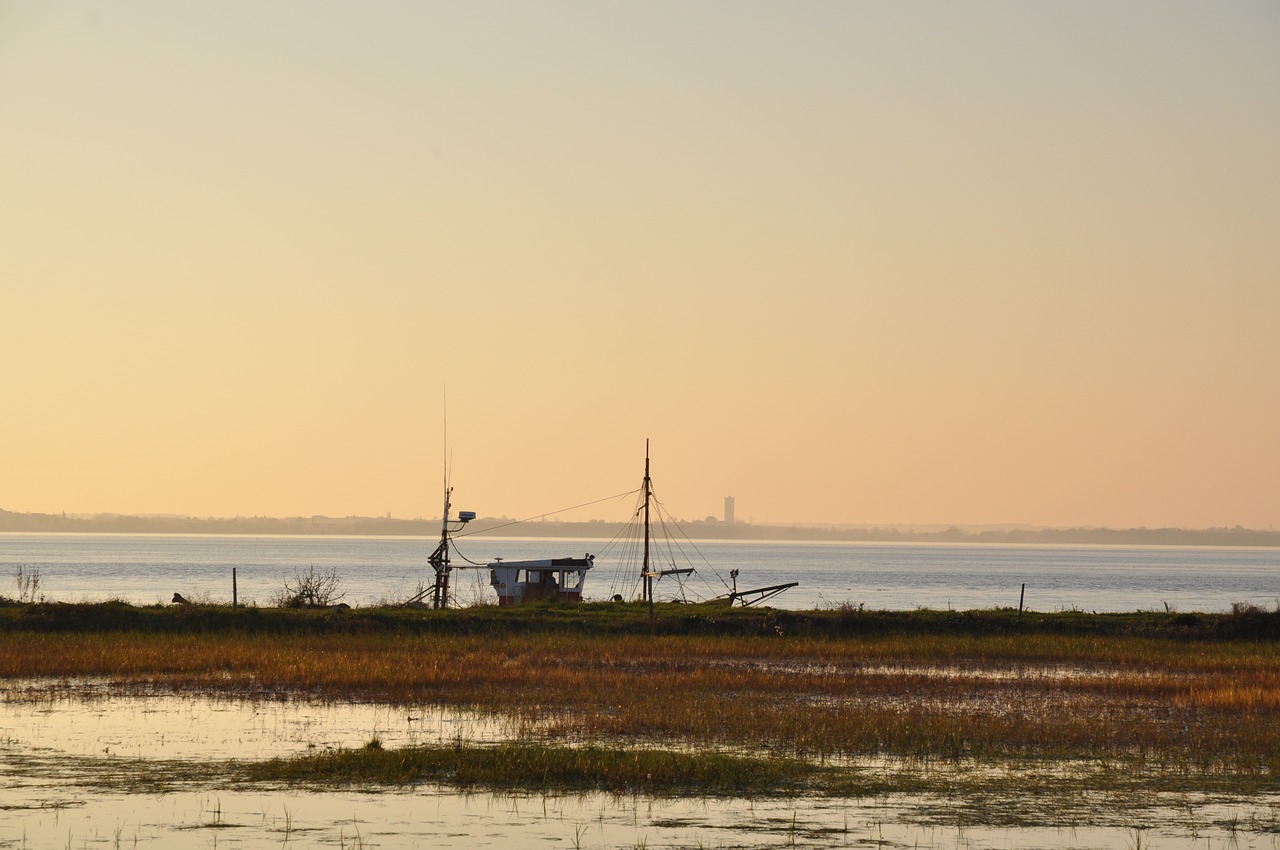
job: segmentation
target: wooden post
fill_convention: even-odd
[[[1020,620],[1022,615],[1025,595],[1025,590],[1026,584],[1022,582],[1021,588],[1019,605],[1018,614]]]
[[[235,567],[232,568],[233,590],[233,610],[238,606],[238,604],[237,572]]]

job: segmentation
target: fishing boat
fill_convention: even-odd
[[[434,580],[404,604],[413,607],[449,608],[456,600],[452,599],[451,579],[455,569],[489,569],[489,586],[495,590],[500,607],[545,600],[581,602],[587,573],[595,566],[595,555],[528,560],[506,560],[498,558],[487,564],[472,562],[459,555],[463,563],[455,565],[452,560],[453,538],[477,517],[474,511],[461,511],[453,518],[451,504],[452,489],[446,478],[440,540],[428,560],[434,572]],[[690,601],[683,597],[684,579],[695,574],[694,568],[676,566],[670,540],[655,546],[652,518],[655,502],[650,471],[649,443],[646,439],[644,475],[639,491],[639,501],[631,520],[641,526],[635,537],[640,543],[639,574],[639,600],[647,603],[652,615],[658,581],[671,576],[680,581],[681,601]],[[730,571],[732,586],[724,582],[725,593],[702,600],[747,606],[761,602],[798,585],[792,582],[748,589],[738,589],[738,569]],[[655,549],[662,551],[670,566],[665,568],[659,564]],[[622,600],[621,594],[614,594],[614,601]]]

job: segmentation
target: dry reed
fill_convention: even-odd
[[[647,741],[699,746],[730,746],[802,756],[891,755],[937,758],[1133,759],[1157,767],[1275,775],[1280,766],[1280,661],[1274,641],[1194,641],[1145,637],[1046,634],[1013,636],[889,634],[857,638],[613,635],[562,630],[527,634],[159,634],[140,632],[0,632],[0,677],[11,679],[90,676],[106,678],[119,690],[139,687],[281,697],[295,695],[469,707],[506,716],[526,735],[594,742]]]

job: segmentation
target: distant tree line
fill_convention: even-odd
[[[1159,528],[1031,528],[967,530],[955,526],[938,530],[900,529],[892,527],[857,528],[693,521],[679,524],[685,535],[695,539],[752,540],[1074,545],[1163,545],[1280,547],[1280,532],[1240,527],[1199,529]],[[277,518],[269,517],[205,518],[179,516],[77,515],[8,512],[0,508],[0,531],[58,533],[62,532],[208,534],[261,534],[438,536],[440,519],[403,519],[360,517],[333,518],[322,516]],[[556,537],[611,539],[621,531],[624,524],[600,520],[514,522],[505,518],[479,518],[467,528],[472,533],[484,532],[497,536]]]

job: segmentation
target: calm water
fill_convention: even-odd
[[[777,607],[804,609],[849,603],[875,609],[951,608],[959,610],[1018,605],[1021,584],[1026,583],[1026,607],[1035,610],[1129,611],[1170,607],[1182,611],[1221,611],[1240,601],[1272,608],[1280,598],[1280,548],[1127,547],[718,542],[683,543],[680,549],[656,553],[660,565],[693,566],[699,571],[682,590],[690,601],[727,592],[730,569],[740,569],[740,589],[793,581],[801,584],[771,601]],[[281,589],[283,580],[309,568],[337,573],[351,605],[403,601],[432,576],[426,561],[436,542],[428,538],[61,534],[0,533],[0,596],[16,596],[15,569],[38,570],[43,597],[64,602],[122,599],[137,604],[167,602],[175,591],[196,600],[230,601],[232,568],[236,568],[241,602],[266,606]],[[586,597],[607,600],[613,593],[634,596],[637,569],[631,557],[611,550],[600,540],[479,538],[458,540],[462,555],[474,561],[598,554],[596,568],[587,576]],[[485,569],[459,570],[454,584],[461,602],[494,601]],[[683,592],[673,577],[661,581],[658,598],[672,598]]]

